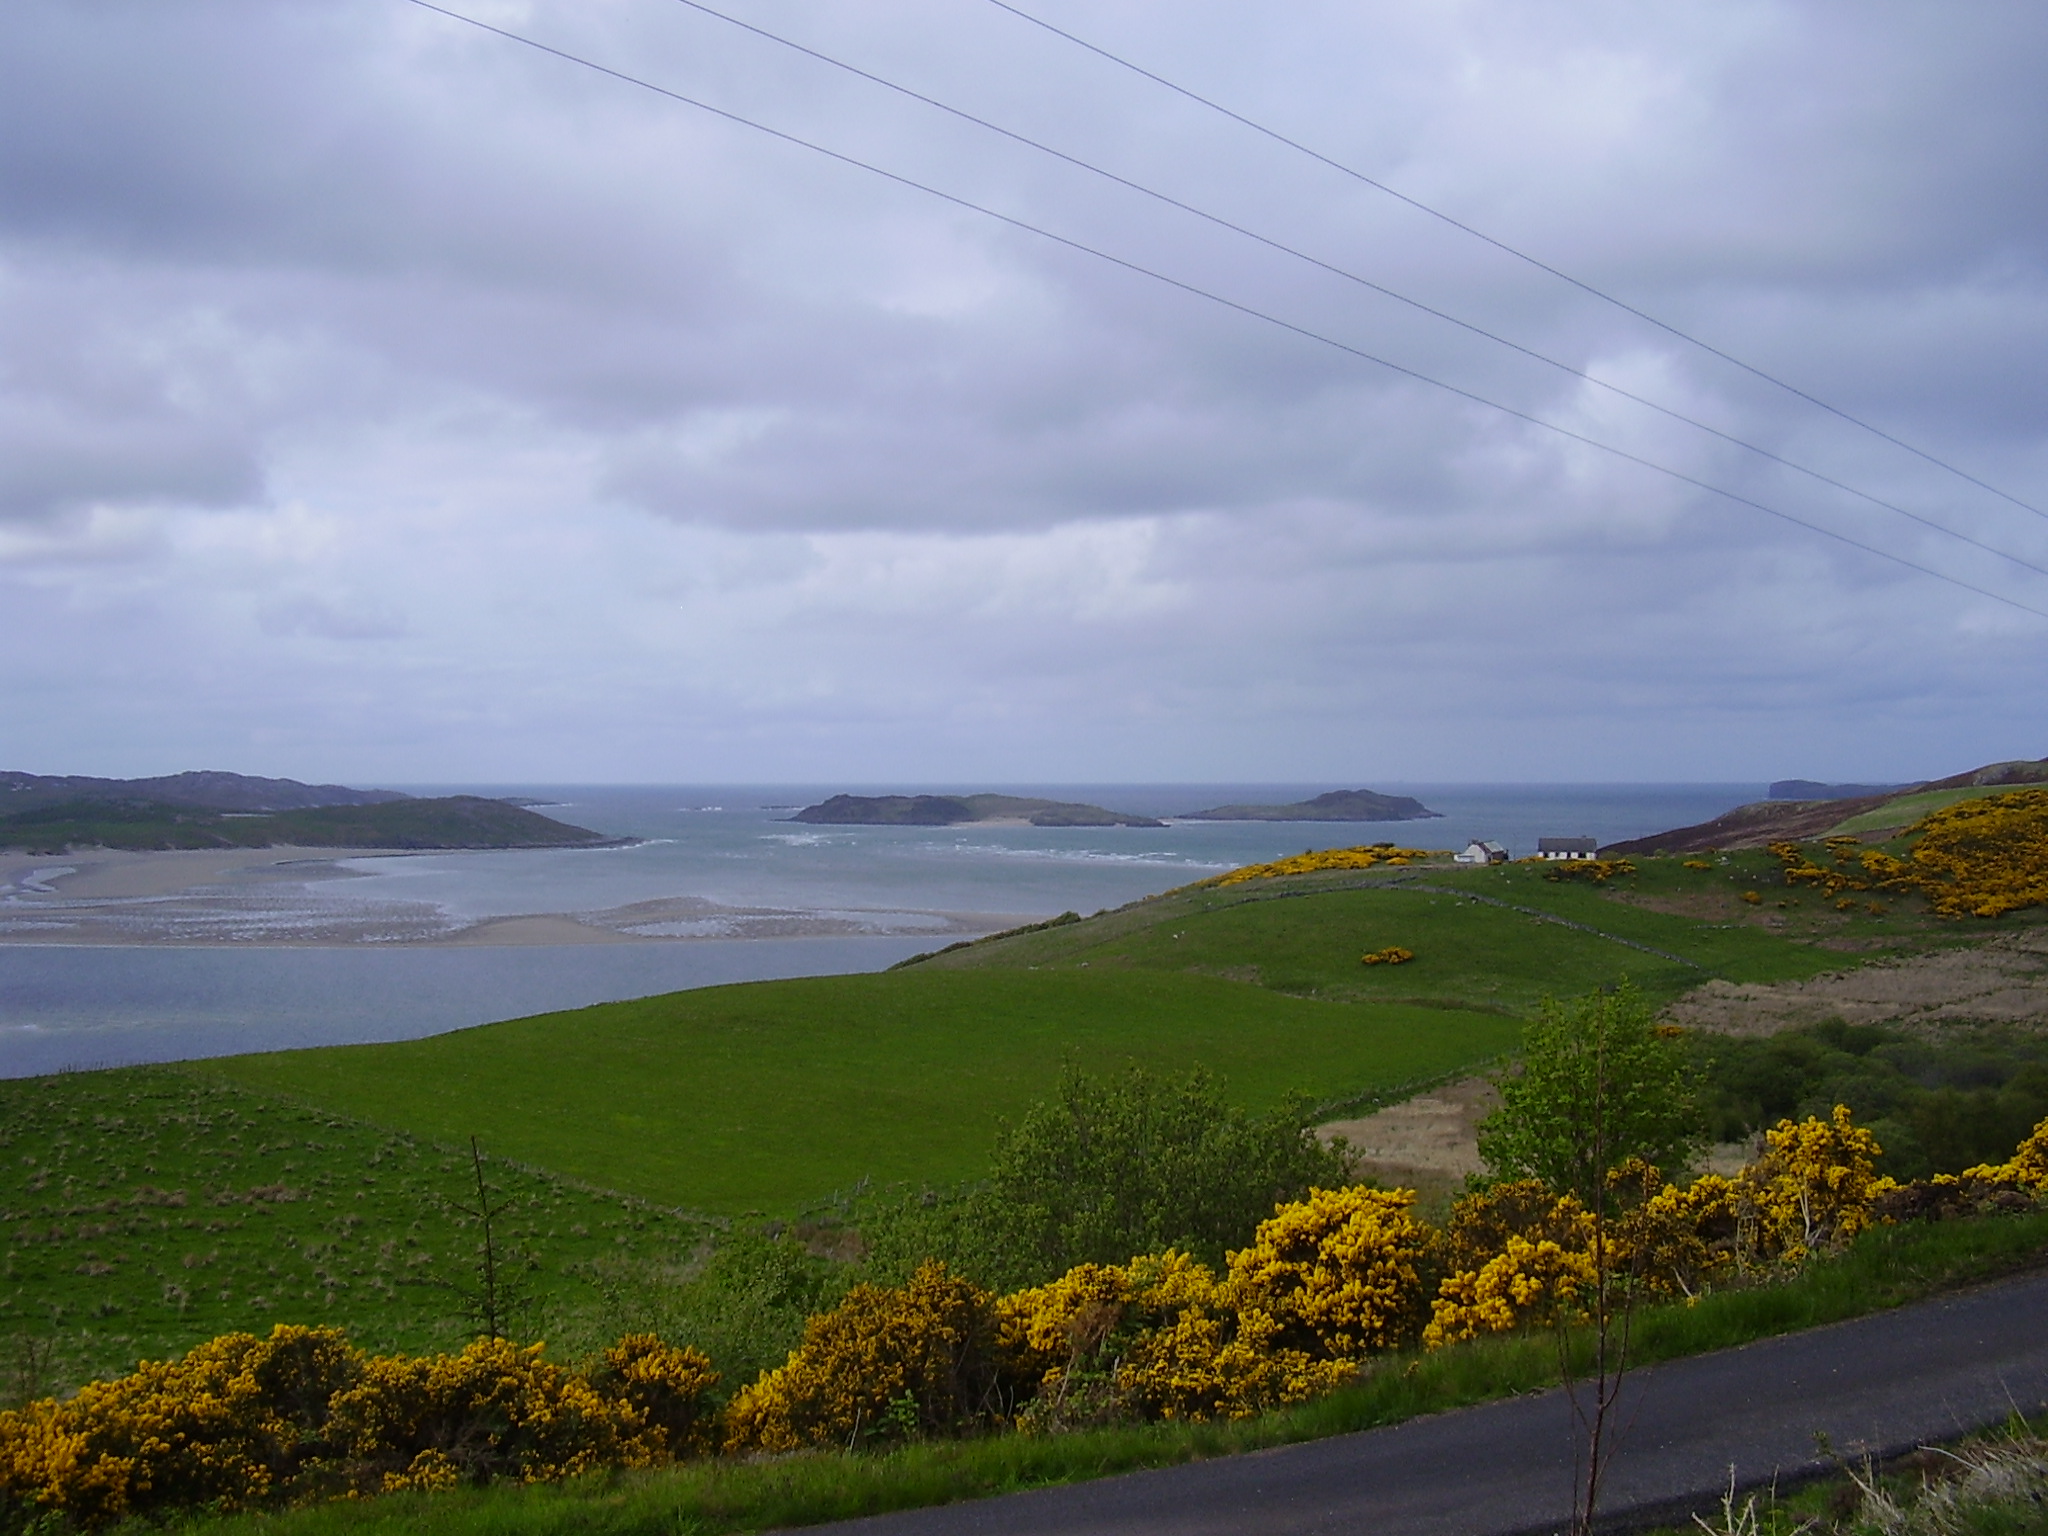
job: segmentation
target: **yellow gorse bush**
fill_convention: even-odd
[[[1365,953],[1361,957],[1361,963],[1368,966],[1405,964],[1415,958],[1412,950],[1399,946],[1388,946],[1381,949]]]
[[[1630,876],[1636,874],[1636,866],[1632,860],[1625,858],[1609,858],[1536,860],[1545,866],[1545,879],[1553,882],[1584,880],[1597,885],[1606,883],[1613,878]]]
[[[1285,1341],[1283,1323],[1264,1307],[1248,1303],[1239,1288],[1183,1253],[1135,1257],[1127,1266],[1081,1265],[1054,1281],[997,1299],[996,1307],[1006,1369],[1029,1399],[1018,1414],[1020,1424],[1034,1430],[1105,1418],[1190,1419],[1241,1417],[1322,1394],[1352,1374],[1351,1361],[1326,1358]]]
[[[1592,1274],[1592,1220],[1574,1196],[1556,1194],[1536,1179],[1504,1181],[1463,1197],[1454,1204],[1444,1240],[1445,1275],[1439,1284],[1423,1339],[1432,1348],[1489,1333],[1504,1332],[1557,1320]]]
[[[1816,884],[1845,911],[1852,904],[1842,893],[1875,889],[1919,892],[1939,916],[1991,918],[2048,902],[2048,789],[2023,789],[1959,801],[1924,817],[1906,833],[1914,840],[1907,858],[1864,847],[1853,837],[1826,838],[1829,864],[1811,859],[1797,843],[1781,842],[1769,845],[1784,865],[1787,884]]]
[[[1786,1120],[1768,1132],[1759,1158],[1733,1178],[1708,1173],[1683,1186],[1663,1182],[1657,1170],[1637,1160],[1609,1175],[1618,1206],[1605,1232],[1610,1274],[1646,1294],[1695,1296],[1719,1274],[1774,1266],[1795,1267],[1816,1253],[1837,1249],[1878,1220],[1879,1202],[1897,1185],[1873,1172],[1880,1147],[1870,1131],[1854,1125],[1846,1107],[1837,1106],[1828,1119]],[[1573,1196],[1553,1196],[1532,1180],[1498,1185],[1455,1206],[1446,1242],[1449,1272],[1440,1284],[1424,1340],[1431,1347],[1565,1319],[1596,1274],[1593,1220]],[[2048,1176],[2048,1130],[2036,1155]]]
[[[528,1482],[558,1480],[608,1466],[646,1466],[670,1459],[672,1451],[662,1408],[651,1422],[646,1408],[663,1395],[639,1380],[639,1404],[627,1390],[609,1395],[583,1375],[543,1359],[543,1348],[496,1339],[475,1341],[457,1355],[377,1357],[366,1361],[360,1381],[332,1399],[328,1430],[357,1469],[376,1478],[380,1491],[510,1478]],[[716,1377],[701,1356],[637,1338],[622,1346],[687,1393],[691,1407]],[[614,1387],[630,1385],[614,1372]]]
[[[1095,1364],[1104,1346],[1134,1312],[1133,1304],[1143,1287],[1126,1266],[1082,1264],[1052,1282],[999,1297],[995,1304],[998,1347],[1008,1372],[1027,1388],[1060,1394],[1078,1373]],[[1193,1264],[1183,1255],[1169,1252],[1161,1261],[1174,1266]]]
[[[1210,1302],[1192,1302],[1168,1321],[1137,1336],[1114,1376],[1120,1403],[1136,1416],[1177,1420],[1247,1417],[1270,1408],[1321,1396],[1353,1375],[1353,1362],[1319,1358],[1281,1342],[1282,1324],[1258,1307],[1232,1306],[1226,1292],[1219,1290]]]
[[[1399,847],[1389,841],[1370,845],[1313,851],[1266,863],[1243,866],[1216,878],[1212,884],[1226,886],[1253,880],[1337,870],[1367,870],[1383,865],[1402,867],[1417,861],[1444,855],[1426,850]]]
[[[1839,1247],[1871,1224],[1874,1202],[1896,1183],[1875,1174],[1874,1163],[1883,1150],[1870,1130],[1853,1125],[1848,1107],[1838,1104],[1827,1121],[1812,1117],[1797,1123],[1786,1121],[1766,1133],[1764,1153],[1735,1180],[1737,1207],[1745,1200],[1753,1204],[1759,1247],[1768,1257],[1796,1264],[1812,1253]]]
[[[643,1337],[621,1340],[589,1377],[544,1361],[540,1347],[481,1340],[455,1356],[373,1357],[358,1351],[339,1330],[280,1325],[265,1339],[240,1333],[219,1337],[170,1362],[145,1362],[128,1377],[90,1384],[68,1401],[45,1400],[0,1415],[0,1500],[86,1528],[166,1510],[206,1506],[230,1509],[323,1493],[443,1486],[498,1477],[545,1481],[605,1466],[645,1465],[666,1459],[691,1439],[686,1428],[703,1413],[703,1395],[717,1379],[702,1355]]]
[[[1414,1192],[1355,1186],[1336,1190],[1312,1189],[1306,1199],[1278,1207],[1274,1216],[1259,1226],[1250,1247],[1228,1255],[1229,1282],[1238,1306],[1257,1309],[1275,1319],[1290,1344],[1328,1358],[1352,1359],[1408,1341],[1419,1328],[1423,1299],[1421,1272],[1436,1236],[1412,1216]]]
[[[1957,802],[1926,817],[1915,828],[1919,834],[1910,856],[1917,885],[1937,913],[1947,916],[1995,917],[2011,911],[2048,903],[2048,789],[2026,789]]]
[[[2048,1119],[2044,1119],[2016,1149],[2012,1158],[2001,1164],[1980,1165],[1966,1170],[1962,1179],[2017,1186],[2039,1195],[2048,1193]]]
[[[89,1384],[67,1402],[44,1400],[0,1415],[0,1491],[26,1505],[88,1528],[161,1509],[202,1505],[238,1508],[268,1499],[293,1472],[298,1448],[320,1430],[329,1397],[359,1375],[362,1359],[337,1330],[280,1326],[265,1340],[242,1332],[218,1337],[171,1362],[145,1362],[128,1377]]]
[[[1422,1341],[1430,1348],[1552,1321],[1595,1281],[1594,1262],[1589,1249],[1567,1248],[1548,1237],[1532,1240],[1517,1234],[1508,1237],[1505,1247],[1476,1270],[1453,1273],[1441,1282]]]
[[[767,1372],[735,1396],[728,1409],[724,1444],[729,1451],[788,1451],[811,1445],[852,1445],[864,1439],[907,1438],[988,1417],[997,1409],[993,1348],[996,1328],[992,1295],[935,1261],[926,1261],[903,1287],[858,1285],[831,1311],[808,1319],[803,1340],[784,1365]]]

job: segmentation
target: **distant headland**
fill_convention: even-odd
[[[416,797],[389,790],[364,790],[210,771],[131,780],[0,772],[0,848],[48,855],[92,847],[131,851],[290,847],[444,850],[601,846],[614,841],[595,831],[554,820],[515,803],[478,796]]]
[[[2002,761],[1941,779],[1900,786],[1829,784],[1806,780],[1777,781],[1770,786],[1771,799],[1739,806],[1710,821],[1605,846],[1599,850],[1603,857],[1681,853],[1766,847],[1775,842],[1808,840],[1835,834],[1872,842],[1894,837],[1931,812],[1962,799],[2010,788],[2048,784],[2048,759]]]
[[[1363,789],[1332,791],[1301,802],[1279,805],[1231,805],[1185,814],[1180,820],[1287,822],[1385,822],[1437,818],[1442,816],[1411,797],[1386,795]]]
[[[1090,804],[996,794],[980,794],[961,796],[923,795],[858,796],[841,793],[798,811],[788,820],[815,825],[944,826],[978,823],[1007,823],[1040,827],[1163,827],[1165,823],[1151,817],[1114,811]]]

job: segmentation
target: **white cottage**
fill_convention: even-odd
[[[1503,845],[1494,841],[1472,840],[1463,851],[1454,855],[1454,861],[1461,864],[1474,865],[1502,864],[1509,861],[1509,850]]]
[[[1589,860],[1597,857],[1598,847],[1597,839],[1590,837],[1539,837],[1538,842],[1538,857],[1548,860]]]

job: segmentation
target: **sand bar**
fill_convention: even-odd
[[[155,945],[526,945],[675,943],[719,939],[773,939],[854,936],[930,937],[933,947],[1033,920],[1032,915],[910,910],[808,910],[727,906],[683,894],[594,911],[496,914],[482,918],[453,916],[431,902],[374,896],[347,888],[365,876],[342,861],[413,856],[408,850],[275,847],[271,848],[143,852],[91,850],[61,855],[0,854],[0,943]]]

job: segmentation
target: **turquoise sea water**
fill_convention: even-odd
[[[948,925],[977,915],[981,926],[1115,906],[1242,864],[1321,847],[1385,840],[1449,849],[1480,836],[1528,853],[1539,835],[1590,835],[1605,843],[1704,820],[1764,794],[1764,785],[1372,785],[1423,800],[1441,819],[1385,824],[1173,823],[1160,829],[832,828],[788,823],[791,811],[847,786],[394,786],[419,792],[517,794],[546,802],[546,814],[639,842],[614,849],[455,853],[345,861],[349,877],[265,886],[262,901],[224,914],[207,943],[0,944],[0,1076],[318,1044],[406,1038],[542,1011],[721,982],[880,968],[949,938]],[[358,911],[417,913],[422,935],[492,918],[531,913],[592,913],[683,897],[716,905],[638,930],[667,942],[566,946],[460,946],[441,943],[293,944],[296,931]],[[1007,792],[1079,800],[1164,818],[1225,803],[1293,801],[1340,785],[973,785],[880,786],[869,792]],[[763,930],[718,909],[747,909],[831,920],[843,937],[734,937]],[[137,938],[191,937],[189,930],[152,934],[150,904],[135,904]],[[0,914],[22,898],[0,892]]]

